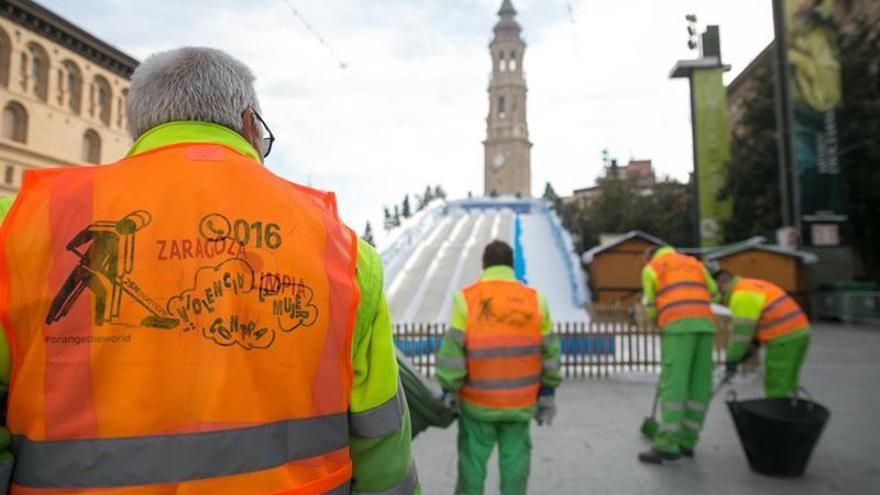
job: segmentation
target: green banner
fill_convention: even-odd
[[[835,234],[826,240],[821,233],[845,220],[845,207],[839,173],[836,110],[841,100],[842,88],[838,46],[838,28],[835,20],[835,0],[785,0],[786,28],[791,75],[793,112],[793,154],[799,190],[799,204],[802,226],[802,238],[808,245],[837,244],[840,235]]]
[[[724,67],[693,70],[691,77],[694,119],[695,149],[696,149],[695,166],[699,194],[700,232],[700,243],[703,248],[723,245],[722,224],[732,216],[732,206],[730,201],[719,201],[718,194],[726,181],[727,165],[730,159],[729,125],[727,95],[722,78]]]

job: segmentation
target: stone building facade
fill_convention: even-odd
[[[139,62],[36,3],[28,0],[7,0],[0,3],[0,106],[2,113],[0,126],[0,195],[14,194],[20,187],[23,173],[27,169],[61,165],[92,164],[116,160],[126,153],[131,144],[127,129],[125,107],[130,77]]]
[[[494,28],[495,37],[490,44],[493,67],[489,88],[490,108],[487,120],[487,137],[484,143],[484,182],[486,195],[513,195],[531,198],[531,165],[530,160],[532,144],[529,139],[526,106],[527,88],[523,67],[526,44],[521,37],[521,27],[515,19],[517,13],[510,0],[505,0],[498,14],[501,18]]]

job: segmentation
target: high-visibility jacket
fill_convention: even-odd
[[[12,355],[8,421],[16,463],[11,493],[118,494],[284,494],[347,493],[352,469],[349,454],[349,398],[352,386],[351,337],[359,295],[355,279],[356,236],[338,220],[332,194],[310,190],[281,180],[255,162],[222,145],[180,144],[133,156],[113,165],[28,171],[19,197],[0,229],[0,315]]]
[[[797,302],[778,286],[768,281],[748,278],[738,278],[732,288],[732,298],[736,298],[743,293],[750,293],[761,298],[760,316],[757,322],[757,339],[762,344],[774,339],[809,327],[809,320]],[[733,315],[736,320],[738,316],[735,311]]]
[[[536,403],[541,382],[543,357],[542,349],[541,319],[537,291],[517,281],[493,280],[477,282],[463,290],[468,309],[467,330],[464,344],[466,351],[467,379],[459,394],[463,401],[479,407],[505,409],[518,409],[532,406]]]
[[[655,301],[657,313],[657,322],[660,327],[665,327],[679,320],[690,318],[708,318],[712,317],[711,305],[712,297],[706,281],[705,270],[703,266],[696,258],[672,251],[657,254],[647,265],[657,274],[657,290],[655,296]]]

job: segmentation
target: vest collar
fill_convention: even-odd
[[[212,143],[226,146],[262,164],[262,159],[252,145],[238,133],[226,127],[213,123],[190,121],[177,121],[156,126],[145,133],[134,143],[127,156],[133,156],[167,146],[183,143]]]
[[[657,250],[652,258],[653,259],[657,259],[668,254],[675,253],[677,253],[675,249],[669,246],[664,246]]]
[[[502,280],[509,280],[511,281],[516,280],[515,273],[513,268],[505,265],[494,265],[496,266],[491,266],[485,269],[481,276],[481,281]]]

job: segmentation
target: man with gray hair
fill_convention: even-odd
[[[150,56],[135,72],[129,94],[128,117],[134,144],[127,157],[110,165],[27,171],[23,188],[0,229],[0,385],[9,385],[7,424],[12,440],[0,457],[1,494],[5,488],[90,493],[94,490],[204,494],[410,494],[420,492],[410,449],[410,418],[398,371],[378,254],[339,220],[334,195],[284,181],[261,166],[274,139],[260,116],[252,71],[230,55],[214,49],[187,47]]]

